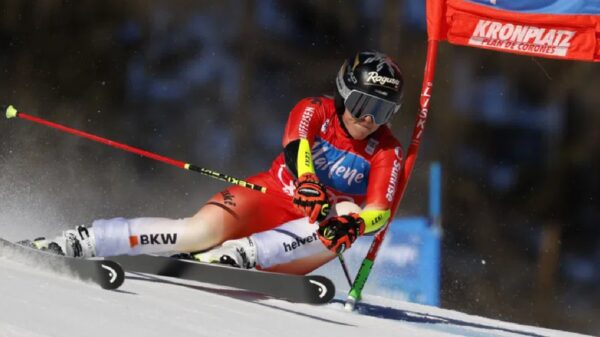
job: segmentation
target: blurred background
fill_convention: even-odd
[[[81,1],[55,0],[34,1],[2,0],[0,4],[0,104],[14,104],[20,111],[242,178],[266,169],[281,150],[283,128],[290,109],[303,97],[333,93],[334,77],[345,58],[362,49],[379,49],[400,63],[407,83],[403,108],[393,121],[393,130],[407,149],[416,116],[426,48],[424,0],[316,1],[287,0],[207,1]],[[538,59],[442,44],[440,49],[431,111],[419,157],[398,217],[427,213],[427,170],[431,161],[440,161],[443,172],[443,217],[441,306],[483,316],[585,333],[600,334],[600,173],[600,64]],[[225,187],[223,183],[23,121],[0,121],[0,226],[4,237],[15,240],[53,234],[62,229],[100,218],[150,216],[178,218],[193,215],[208,197]]]

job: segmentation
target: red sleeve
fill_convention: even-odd
[[[376,154],[372,160],[367,191],[366,205],[373,206],[382,209],[390,209],[394,214],[399,198],[400,191],[399,187],[402,176],[403,156],[402,149],[399,144],[395,144],[388,147]]]
[[[284,148],[291,141],[302,138],[306,138],[311,145],[314,138],[319,132],[321,126],[325,119],[325,115],[322,103],[320,98],[305,98],[296,104],[289,115],[283,138],[282,144]]]

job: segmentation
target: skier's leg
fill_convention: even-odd
[[[90,229],[80,225],[76,230],[68,230],[58,237],[48,240],[35,240],[33,244],[36,248],[52,250],[64,255],[80,257],[126,255],[177,252],[195,252],[207,250],[226,241],[249,236],[253,233],[271,229],[291,218],[297,217],[284,199],[260,193],[238,186],[234,186],[214,195],[194,216],[181,219],[153,218],[148,217],[131,219],[119,218],[95,221]],[[262,185],[273,184],[272,177],[265,173],[247,179],[248,181]]]
[[[122,218],[104,219],[94,221],[91,227],[79,226],[72,230],[66,230],[56,237],[48,239],[37,239],[32,242],[21,242],[39,249],[46,250],[59,254],[74,257],[112,256],[119,255],[131,255],[180,251],[187,251],[196,247],[203,242],[203,238],[210,238],[212,228],[200,218],[171,219],[146,217],[129,219]]]
[[[195,252],[209,249],[226,241],[247,236],[258,231],[275,227],[280,218],[261,215],[265,208],[271,209],[279,199],[238,186],[234,186],[214,195],[194,216],[181,219],[153,218],[149,217],[128,219],[117,218],[94,221],[91,228],[79,227],[75,230],[69,230],[50,240],[37,240],[32,243],[36,248],[47,249],[70,256],[80,257],[126,255],[178,252]],[[267,174],[260,174],[247,180],[260,184],[264,184]],[[279,208],[285,209],[285,206],[279,205]]]
[[[222,245],[211,250],[193,255],[196,259],[203,262],[228,264],[239,267],[251,268],[257,265],[262,269],[275,270],[284,272],[302,274],[314,269],[336,256],[326,248],[319,239],[317,235],[318,223],[310,224],[307,217],[290,221],[274,229],[254,234],[240,239],[225,241]]]
[[[244,238],[224,242],[222,246],[217,247],[209,251],[193,255],[199,261],[214,263],[227,263],[238,267],[251,268],[257,265],[264,270],[295,274],[305,274],[321,266],[336,257],[336,254],[327,249],[320,240],[317,233],[318,227],[317,223],[310,224],[307,217],[302,217],[287,222],[277,228],[256,233]],[[361,208],[353,204],[353,208],[341,203],[340,207],[336,205],[334,214],[340,215],[358,211]]]
[[[240,233],[244,225],[233,216],[221,208],[208,204],[200,209],[193,217],[178,219],[147,217],[127,219],[123,218],[102,219],[94,221],[91,227],[79,226],[74,230],[66,230],[56,237],[47,240],[41,239],[35,240],[29,244],[39,249],[48,250],[63,255],[75,257],[83,257],[129,255],[175,252],[191,252],[205,250],[219,244],[228,239],[237,239],[236,233]]]
[[[97,256],[131,255],[187,251],[196,247],[202,240],[210,235],[210,224],[198,218],[170,219],[145,217],[131,219],[119,218],[95,220],[90,229],[94,237]]]
[[[297,259],[290,262],[278,264],[264,269],[270,271],[291,274],[303,275],[307,274],[320,267],[337,257],[338,256],[329,250],[327,250],[306,257]],[[345,201],[334,204],[333,211],[330,216],[350,214],[351,212],[360,213],[361,209],[359,206],[351,202]]]
[[[130,219],[118,218],[107,220],[98,220],[93,223],[92,228],[95,239],[97,256],[126,255],[172,252],[195,252],[209,249],[227,240],[242,237],[247,229],[246,212],[254,207],[254,198],[241,198],[246,192],[234,194],[238,188],[231,191],[227,190],[219,193],[212,198],[192,217],[181,219],[151,218],[140,218]],[[223,195],[229,196],[236,195],[239,204],[235,210],[224,206],[222,201]]]

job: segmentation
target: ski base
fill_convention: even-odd
[[[117,262],[127,271],[144,273],[196,281],[235,288],[258,293],[271,297],[299,303],[324,304],[332,300],[335,295],[335,286],[327,277],[309,275],[303,276],[242,269],[221,265],[200,263],[200,262],[153,255],[123,256],[110,257],[110,259]]]
[[[112,290],[119,288],[124,282],[125,276],[123,269],[118,263],[108,260],[77,259],[54,254],[23,246],[0,238],[0,256],[34,267],[42,267],[57,273],[75,276],[78,279],[86,281],[92,281],[101,286],[103,289]]]

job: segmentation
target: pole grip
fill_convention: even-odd
[[[6,109],[6,118],[9,119],[17,117],[18,113],[17,109],[12,105],[9,105]]]

